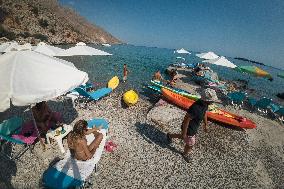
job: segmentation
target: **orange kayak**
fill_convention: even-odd
[[[217,108],[213,110],[207,111],[207,115],[209,120],[218,122],[246,129],[251,129],[256,128],[256,124],[252,121],[243,117],[236,115],[221,109]],[[182,108],[183,109],[187,110],[195,101],[183,96],[166,89],[162,88],[162,93],[166,100]]]

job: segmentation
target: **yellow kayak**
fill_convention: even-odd
[[[130,90],[126,92],[125,92],[123,96],[123,99],[124,101],[128,106],[133,105],[137,103],[138,99],[139,98],[137,93],[135,91],[131,90]]]
[[[116,76],[113,77],[113,78],[109,80],[108,84],[108,88],[111,88],[113,91],[119,84],[119,78]]]

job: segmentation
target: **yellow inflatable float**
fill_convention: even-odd
[[[113,78],[109,80],[108,84],[108,88],[111,88],[113,91],[119,84],[119,78],[116,76],[113,77]]]
[[[136,104],[139,98],[137,93],[133,90],[128,90],[130,91],[125,92],[123,96],[123,99],[124,101],[128,106]]]

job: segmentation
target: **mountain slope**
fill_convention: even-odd
[[[81,41],[88,43],[120,43],[120,41],[98,26],[91,24],[84,18],[79,15],[73,10],[69,8],[60,6],[57,0],[0,0],[0,37],[5,37],[11,40],[23,41],[32,43],[36,43],[40,41],[45,41],[54,44],[75,43]]]

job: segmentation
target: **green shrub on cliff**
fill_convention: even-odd
[[[47,20],[43,19],[40,19],[39,21],[39,25],[43,28],[49,27],[47,26],[49,25]]]
[[[37,39],[40,39],[42,41],[48,41],[48,36],[41,34],[37,33],[39,34],[33,34],[32,36]]]
[[[7,31],[0,23],[0,37],[5,37],[9,39],[10,40],[15,40],[16,38],[16,36],[14,32]]]

